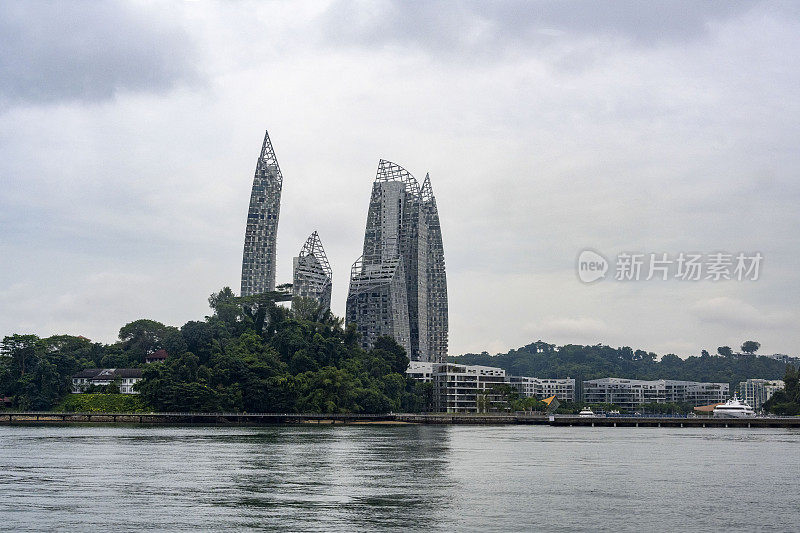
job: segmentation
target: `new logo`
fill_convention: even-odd
[[[604,278],[609,266],[609,264],[606,258],[593,250],[586,249],[579,254],[577,262],[577,271],[579,279],[585,283],[590,283]]]

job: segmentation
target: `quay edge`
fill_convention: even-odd
[[[609,417],[583,417],[571,415],[489,414],[443,413],[335,414],[308,413],[94,413],[19,412],[0,411],[0,425],[94,423],[204,425],[258,425],[312,423],[343,424],[366,423],[399,423],[455,425],[544,425],[566,427],[664,427],[713,428],[800,428],[800,417],[713,418],[709,417],[684,418],[680,417],[639,417],[631,416]]]

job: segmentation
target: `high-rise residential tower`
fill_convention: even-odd
[[[276,266],[276,240],[282,185],[282,175],[267,131],[266,133],[255,171],[248,213],[242,265],[241,296],[247,296],[275,290]]]
[[[298,256],[293,259],[293,297],[314,298],[326,308],[330,307],[332,284],[332,272],[318,234],[315,230],[305,243]]]
[[[422,206],[427,227],[427,287],[428,295],[427,302],[428,308],[427,313],[429,342],[430,361],[444,362],[448,352],[448,308],[447,285],[442,237],[437,206],[433,193],[429,175],[427,173],[421,190]]]
[[[442,241],[437,208],[428,175],[421,189],[413,176],[397,164],[380,159],[369,206],[362,257],[355,262],[351,270],[350,287],[347,302],[347,322],[357,324],[364,348],[370,348],[380,335],[389,335],[406,348],[410,358],[419,361],[443,361],[447,353],[447,294]]]

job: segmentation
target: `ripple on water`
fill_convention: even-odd
[[[795,477],[800,468],[800,432],[762,429],[481,427],[467,426],[288,426],[238,428],[96,426],[0,427],[0,492],[5,496],[0,516],[5,529],[17,531],[101,529],[113,522],[123,530],[204,530],[249,529],[350,531],[357,530],[438,531],[579,530],[613,531],[651,529],[666,530],[779,529],[796,520],[800,502]],[[715,499],[735,494],[744,507],[720,509]]]

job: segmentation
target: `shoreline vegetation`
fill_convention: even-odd
[[[291,298],[291,287],[281,286],[276,291],[248,297],[237,297],[228,286],[208,297],[212,314],[199,321],[190,321],[179,328],[142,318],[120,328],[118,343],[106,344],[93,342],[83,337],[64,335],[42,338],[32,335],[13,335],[5,337],[0,348],[0,396],[7,398],[11,408],[25,411],[74,410],[107,410],[106,403],[136,401],[119,399],[113,384],[89,395],[71,394],[72,375],[85,368],[142,368],[142,380],[135,385],[141,405],[130,407],[136,410],[180,412],[290,412],[355,413],[419,412],[432,410],[432,387],[405,376],[409,361],[404,349],[389,337],[379,338],[372,350],[362,350],[356,330],[310,299],[296,299],[291,309],[277,304]],[[145,364],[145,356],[163,349],[169,356],[164,362]]]
[[[700,354],[683,359],[674,354],[666,354],[659,358],[657,354],[627,347],[613,348],[602,344],[585,346],[568,344],[560,347],[541,340],[503,354],[491,355],[486,352],[479,354],[471,353],[449,358],[454,362],[462,364],[492,366],[503,368],[510,374],[552,378],[572,377],[576,379],[576,385],[583,380],[611,377],[630,379],[653,380],[663,379],[728,383],[732,392],[738,389],[738,383],[751,378],[774,379],[783,379],[787,365],[782,361],[749,353],[734,353],[730,347],[719,347],[715,355],[704,349]]]
[[[105,344],[79,336],[57,335],[45,338],[17,334],[4,337],[0,346],[0,394],[9,409],[22,411],[105,412],[265,412],[341,414],[423,413],[433,411],[433,384],[419,382],[405,376],[409,361],[404,349],[389,337],[381,337],[371,350],[362,350],[355,328],[309,299],[295,299],[291,309],[278,304],[291,299],[291,287],[286,285],[273,292],[238,298],[228,286],[208,297],[211,315],[178,328],[145,318],[122,326],[117,343]],[[700,356],[682,359],[671,353],[659,358],[655,353],[624,347],[566,345],[559,347],[539,341],[504,354],[467,354],[449,359],[453,362],[501,367],[511,374],[544,378],[573,377],[579,388],[582,380],[610,376],[635,379],[670,379],[728,382],[734,391],[738,382],[749,378],[784,379],[787,390],[776,393],[766,409],[782,415],[800,414],[797,370],[783,362],[752,354],[734,354],[729,347],[720,347],[716,357],[703,350]],[[89,394],[72,394],[72,375],[85,368],[142,368],[144,378],[135,386],[140,395],[120,394],[118,384],[113,383]],[[492,406],[501,411],[541,410],[539,398],[520,398],[512,388],[499,386],[498,395],[503,399]],[[691,406],[672,404],[644,405],[642,412],[672,414],[691,412]],[[163,349],[169,355],[164,362],[145,364],[145,356]],[[575,413],[585,405],[580,402],[562,402],[559,413]],[[616,406],[594,406],[611,410]]]

